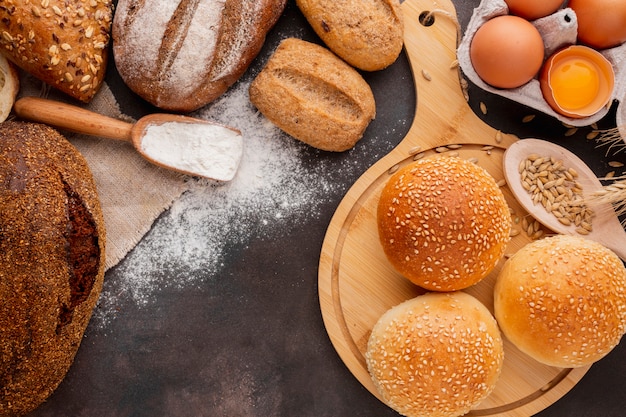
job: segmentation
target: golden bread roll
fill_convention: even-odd
[[[402,11],[399,0],[373,0],[364,2],[352,1],[318,0],[296,0],[297,5],[304,15],[311,26],[317,34],[332,51],[351,65],[364,71],[374,71],[384,69],[396,61],[402,49],[404,40],[404,25]]]
[[[72,363],[100,293],[104,277],[105,229],[95,184],[85,160],[69,142],[52,128],[39,124],[5,121],[0,128],[0,241],[0,416],[21,416],[33,410],[51,394],[63,379]]]
[[[20,83],[19,75],[16,68],[4,55],[0,54],[0,122],[3,122],[9,116],[18,93],[19,93]]]
[[[0,19],[3,23],[0,39],[0,47],[3,53],[19,67],[46,83],[83,102],[89,102],[99,89],[104,79],[108,60],[108,49],[113,11],[113,2],[109,0],[76,1],[52,0],[39,1],[19,0],[11,0],[11,7],[0,7]]]
[[[552,366],[570,368],[590,365],[608,354],[619,342],[626,330],[626,270],[621,260],[611,251],[600,244],[578,236],[557,235],[532,242],[521,249],[505,263],[499,274],[494,290],[494,313],[505,336],[522,351],[541,363]]]
[[[474,297],[462,292],[446,293],[428,293],[404,302],[387,311],[374,326],[367,345],[366,358],[368,369],[376,387],[386,404],[401,414],[410,417],[453,417],[465,414],[485,399],[493,390],[500,375],[504,360],[503,342],[495,319],[486,307]]]
[[[289,38],[282,41],[263,69],[253,81],[249,87],[250,100],[264,116],[281,129],[293,137],[318,149],[340,152],[352,148],[362,137],[368,125],[375,116],[376,108],[373,94],[370,87],[358,72],[322,46],[298,39]]]
[[[453,291],[469,287],[486,277],[494,268],[503,255],[510,237],[511,221],[509,209],[503,194],[493,177],[484,169],[471,162],[456,157],[436,156],[414,162],[402,168],[390,178],[382,191],[377,210],[377,220],[380,241],[387,258],[396,270],[415,284],[432,291]]]
[[[270,0],[240,1],[236,0],[214,1],[210,0],[189,2],[156,0],[144,1],[118,0],[112,30],[114,58],[121,77],[131,90],[147,101],[160,108],[180,112],[190,112],[211,102],[220,96],[241,77],[262,48],[267,34],[282,14],[287,0]]]

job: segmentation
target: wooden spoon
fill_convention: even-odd
[[[519,168],[520,162],[532,154],[554,158],[563,162],[565,167],[574,169],[578,174],[577,181],[583,186],[583,196],[588,197],[597,191],[602,189],[602,184],[590,168],[579,158],[565,148],[547,141],[536,139],[523,139],[511,145],[504,154],[503,165],[504,174],[510,190],[526,211],[545,226],[557,233],[574,235],[578,234],[574,225],[564,225],[551,213],[546,210],[541,203],[535,204],[529,192],[523,188]],[[592,224],[593,230],[583,237],[594,240],[613,250],[621,259],[626,260],[626,234],[615,212],[610,204],[597,202],[592,199],[586,199],[586,203],[595,213]]]
[[[229,181],[233,179],[237,171],[243,152],[243,142],[241,132],[236,129],[200,119],[179,115],[157,113],[143,117],[134,124],[115,119],[76,106],[50,100],[32,97],[25,97],[17,100],[14,105],[14,110],[19,117],[33,121],[39,122],[77,133],[131,142],[136,150],[146,159],[155,165],[189,175],[209,178],[221,181]]]

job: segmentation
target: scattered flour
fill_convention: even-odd
[[[287,136],[261,115],[249,102],[248,93],[249,82],[240,82],[215,103],[191,115],[238,128],[243,134],[243,154],[237,174],[231,182],[219,183],[201,179],[190,179],[190,190],[174,203],[170,210],[158,219],[153,228],[127,257],[115,269],[115,281],[106,280],[95,317],[102,327],[115,317],[117,306],[129,299],[140,306],[146,305],[155,299],[157,291],[168,286],[188,287],[199,283],[200,278],[219,274],[228,247],[245,244],[253,234],[269,235],[281,232],[281,226],[290,221],[319,215],[320,204],[330,198],[336,199],[347,191],[344,181],[334,179],[347,176],[358,177],[361,169],[348,152],[306,163],[303,153],[313,151],[305,145]],[[175,277],[164,276],[162,272],[173,266],[181,273]],[[335,158],[341,158],[339,169]]]

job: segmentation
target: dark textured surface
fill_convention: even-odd
[[[353,152],[339,155],[308,150],[303,153],[303,166],[314,171],[321,162],[331,171],[336,166],[339,170],[349,157],[354,168],[339,177],[345,186],[320,203],[318,214],[273,231],[254,233],[244,242],[231,243],[220,272],[198,273],[193,288],[172,286],[160,289],[148,306],[139,306],[123,296],[118,299],[116,318],[104,327],[93,321],[68,376],[48,402],[34,416],[131,416],[135,417],[184,416],[398,416],[368,392],[346,368],[330,343],[321,318],[317,288],[317,267],[324,234],[333,213],[345,192],[358,176],[402,139],[413,117],[415,101],[407,59],[404,55],[395,65],[385,71],[365,75],[374,91],[378,107],[377,117]],[[517,104],[470,88],[471,106],[479,114],[479,102],[485,102],[489,110],[484,119],[496,128],[525,137],[538,137],[555,141],[575,151],[601,175],[614,169],[607,166],[609,160],[626,161],[623,153],[606,158],[606,149],[584,138],[589,129],[583,129],[574,137],[564,137],[565,127],[548,117],[538,116],[532,123],[520,124],[521,117],[532,112]],[[577,386],[561,400],[541,413],[543,417],[623,416],[622,386],[626,381],[626,347],[623,343],[606,358],[594,366]],[[307,39],[316,39],[291,0],[284,15],[270,35],[263,51],[246,76],[257,72],[278,41],[277,37],[288,34]],[[107,81],[121,102],[123,112],[136,116],[151,110],[129,92],[111,70]],[[478,1],[455,0],[460,22],[465,25]],[[125,272],[124,263],[106,275],[105,289],[113,291]],[[165,280],[187,273],[184,265],[173,265],[159,272]],[[599,124],[605,128],[614,125],[614,111]],[[152,238],[168,233],[157,220]],[[367,139],[383,137],[387,139],[371,145]]]

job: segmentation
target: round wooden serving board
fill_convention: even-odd
[[[407,0],[402,4],[405,21],[405,46],[413,72],[418,101],[415,119],[407,135],[399,145],[362,175],[344,197],[329,225],[320,256],[318,285],[321,309],[326,329],[335,348],[346,365],[359,381],[374,395],[380,398],[367,371],[364,354],[371,329],[383,313],[404,300],[420,295],[423,291],[398,274],[387,261],[379,242],[376,220],[376,208],[381,190],[392,173],[401,167],[423,157],[457,157],[471,159],[491,173],[496,181],[503,180],[502,157],[505,149],[517,139],[513,136],[502,134],[486,124],[475,115],[465,100],[455,59],[458,31],[454,6],[447,0]],[[505,340],[505,363],[500,379],[493,393],[468,415],[477,416],[530,416],[544,409],[562,397],[582,378],[589,368],[564,369],[545,366],[531,359]],[[527,214],[504,185],[503,191],[512,211],[513,229],[520,231],[507,246],[507,254],[512,254],[532,240],[522,228],[522,220]],[[506,258],[503,258],[492,273],[478,284],[464,291],[475,296],[493,311],[493,284]],[[420,24],[420,15],[435,11],[434,25]]]

